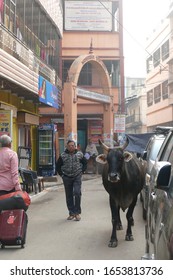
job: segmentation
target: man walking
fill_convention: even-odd
[[[67,147],[63,153],[60,156],[57,161],[56,165],[56,169],[58,173],[62,178],[64,185],[65,188],[66,202],[69,213],[67,220],[71,220],[75,219],[76,221],[80,221],[81,217],[80,218],[81,210],[81,195],[82,175],[83,174],[87,167],[87,161],[82,152],[77,150],[75,142],[73,140],[69,140],[67,143]]]

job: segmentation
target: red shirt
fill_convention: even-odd
[[[20,181],[19,183],[18,166],[18,157],[16,152],[7,147],[2,147],[0,150],[0,190],[4,190],[9,191],[15,188],[15,190],[21,190]]]

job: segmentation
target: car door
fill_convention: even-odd
[[[171,255],[173,258],[173,166],[172,168],[168,191],[159,190],[157,191],[160,191],[160,195],[158,192],[158,208],[159,206],[158,212],[159,212],[158,216],[158,220],[156,221],[155,242],[155,253],[156,259],[162,259],[166,260],[171,258]]]
[[[149,199],[148,218],[147,216],[148,221],[149,233],[150,237],[150,241],[155,245],[158,229],[157,225],[160,223],[160,219],[162,215],[162,201],[163,191],[156,188],[156,180],[158,172],[165,163],[166,162],[157,162],[154,166],[151,173],[150,192]]]
[[[167,191],[155,188],[156,202],[156,207],[155,211],[157,211],[155,224],[155,230],[154,241],[155,253],[156,259],[170,259],[170,245],[169,245],[171,238],[172,235],[173,237],[173,137],[170,137],[170,141],[168,142],[167,149],[165,149],[165,153],[162,155],[162,159],[167,161],[167,162],[171,163],[172,168],[171,169],[171,174],[169,183],[169,187]]]
[[[158,259],[169,259],[169,255],[167,247],[167,239],[168,223],[171,207],[169,193],[165,192],[167,191],[159,190],[159,188],[156,192],[157,200],[157,213],[155,223],[154,245],[155,250],[155,258]]]
[[[163,205],[163,201],[162,199],[166,200],[165,194],[166,196],[167,194],[162,191],[157,189],[156,186],[156,181],[158,170],[162,167],[162,163],[170,161],[171,165],[173,162],[173,132],[171,132],[165,140],[163,144],[161,149],[161,153],[159,154],[155,163],[152,169],[151,174],[150,185],[149,206],[148,216],[149,230],[150,240],[153,244],[154,242],[154,247],[156,246],[158,235],[159,237],[159,227],[161,226],[162,218],[162,214],[163,208],[162,210]]]

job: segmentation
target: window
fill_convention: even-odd
[[[160,102],[161,98],[161,87],[159,84],[158,86],[154,88],[154,102],[156,103]]]
[[[162,61],[163,61],[167,58],[169,57],[169,40],[167,40],[161,47]]]
[[[10,30],[10,31],[14,33],[15,27],[15,12],[16,4],[14,0],[13,1],[11,0],[8,0],[4,1],[5,8],[4,9],[5,18],[4,23],[6,28]]]
[[[163,100],[168,98],[168,80],[167,80],[163,82],[162,85],[162,98]]]
[[[153,91],[152,90],[148,92],[147,93],[147,105],[150,106],[153,104]]]
[[[116,9],[114,14],[114,11],[115,7],[113,6],[114,20],[114,29],[112,30],[119,32],[119,9]]]
[[[146,68],[148,74],[152,69],[153,65],[153,60],[151,55],[147,60],[146,62],[146,66],[147,70]]]
[[[170,157],[173,147],[172,142],[173,144],[173,135],[171,135],[168,141],[164,147],[164,149],[160,159],[158,160],[163,161],[172,161],[170,158]]]
[[[173,166],[173,146],[172,149],[170,153],[169,157],[167,161],[171,163]]]
[[[83,67],[80,73],[79,79],[78,82],[79,85],[84,85],[91,86],[92,84],[92,67],[91,63],[86,63]]]
[[[59,55],[59,36],[56,28],[46,14],[40,7],[37,2],[38,1],[33,0],[27,1],[29,0],[18,0],[16,8],[16,20],[17,30],[16,34],[18,38],[24,41],[29,48],[33,51],[35,55],[47,64],[51,66],[55,69],[58,74],[59,71],[59,63],[58,59]],[[18,34],[20,34],[20,38],[19,38]]]
[[[160,63],[160,49],[159,49],[155,51],[153,55],[153,61],[154,67],[157,67]]]
[[[70,67],[73,62],[72,60],[67,60],[69,61],[64,60],[62,63],[63,67],[62,68],[62,82],[65,83],[68,79],[68,72],[70,68]]]
[[[103,61],[106,67],[110,77],[111,77],[111,80],[112,86],[119,87],[119,67],[120,69],[119,64],[119,60],[105,60]]]
[[[154,161],[155,160],[157,156],[161,146],[164,140],[164,136],[163,138],[157,139],[156,138],[152,144],[151,151],[149,153],[149,158]],[[147,154],[148,156],[148,151]]]
[[[16,10],[15,12],[16,6],[15,1],[13,1],[11,0],[10,5],[10,28],[9,28],[11,32],[15,33],[14,32],[15,28],[15,16]]]

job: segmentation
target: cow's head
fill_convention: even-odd
[[[121,179],[121,175],[123,167],[124,162],[127,162],[131,160],[132,158],[132,154],[124,150],[128,144],[128,142],[126,142],[123,146],[119,146],[114,148],[111,148],[107,146],[100,140],[99,139],[99,144],[107,151],[107,155],[105,154],[99,154],[101,155],[97,156],[96,161],[102,164],[108,164],[108,180],[112,182],[117,182]]]

